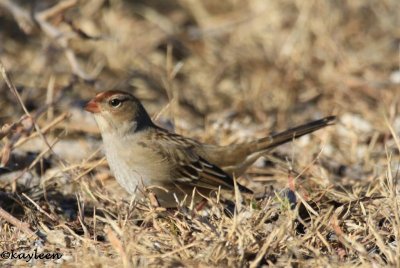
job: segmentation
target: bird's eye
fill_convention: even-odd
[[[117,99],[113,99],[109,101],[109,103],[112,107],[116,108],[120,106],[121,106],[122,102],[121,100]]]

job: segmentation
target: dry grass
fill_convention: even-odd
[[[127,1],[117,0],[63,1],[37,0],[35,6],[26,5],[24,1],[0,0],[0,60],[13,81],[0,80],[0,158],[0,251],[37,252],[62,252],[62,260],[32,260],[29,265],[59,265],[87,267],[177,266],[198,267],[212,266],[259,267],[264,265],[289,266],[400,266],[399,232],[400,228],[398,182],[400,117],[399,113],[400,37],[400,2],[395,0],[375,1],[272,1],[258,0],[236,1]],[[101,141],[93,119],[81,109],[83,102],[99,91],[112,88],[128,90],[140,98],[159,123],[180,133],[210,143],[226,144],[256,137],[330,114],[339,115],[336,125],[284,146],[256,163],[240,181],[249,187],[265,189],[267,195],[262,201],[247,200],[228,213],[225,205],[211,198],[207,208],[199,212],[186,207],[170,210],[152,207],[149,200],[136,200],[125,193],[112,178],[100,149]],[[26,265],[25,260],[0,260],[0,266]]]

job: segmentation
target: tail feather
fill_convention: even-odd
[[[276,147],[280,145],[291,141],[305,135],[313,132],[324,127],[334,124],[336,117],[334,116],[328,116],[328,117],[307,123],[287,130],[282,132],[265,137],[260,139],[255,142],[254,152],[268,150]]]
[[[280,133],[274,134],[251,142],[224,146],[206,145],[197,153],[212,163],[220,167],[225,171],[231,174],[234,174],[238,176],[244,172],[246,168],[250,165],[263,153],[280,145],[327,126],[334,124],[335,116],[330,116],[322,119],[307,123],[287,130]]]

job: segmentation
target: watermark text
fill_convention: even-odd
[[[59,252],[38,253],[36,248],[31,252],[24,252],[12,250],[8,251],[4,251],[0,252],[0,259],[6,260],[7,259],[14,260],[12,259],[19,260],[24,260],[27,262],[31,261],[33,259],[38,260],[36,259],[45,260],[57,260],[61,258],[62,258],[63,254]]]

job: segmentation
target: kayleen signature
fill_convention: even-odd
[[[24,260],[27,262],[31,261],[33,259],[51,260],[58,259],[62,258],[63,254],[59,252],[55,252],[51,253],[50,252],[46,253],[38,253],[36,248],[35,250],[34,248],[33,252],[28,253],[26,252],[15,251],[13,250],[0,252],[0,258],[5,260],[8,259]]]

